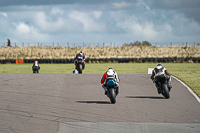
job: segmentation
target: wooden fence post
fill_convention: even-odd
[[[186,41],[186,47],[188,47],[188,43]]]
[[[22,44],[22,47],[24,47],[24,41]]]
[[[111,41],[110,47],[112,47],[112,43]]]
[[[91,44],[90,42],[90,46],[91,48]]]
[[[173,45],[171,41],[171,43],[171,48]]]
[[[105,43],[103,43],[103,47],[105,47]]]
[[[194,47],[196,47],[195,41],[194,43]]]
[[[4,42],[4,46],[5,48],[5,44]]]
[[[69,48],[69,41],[67,44]]]

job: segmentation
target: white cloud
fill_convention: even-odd
[[[62,15],[63,15],[64,12],[65,11],[57,7],[53,7],[51,11],[51,14],[54,15],[59,15],[57,14]]]
[[[14,24],[16,27],[16,31],[17,33],[22,35],[26,35],[30,33],[31,29],[33,30],[33,28],[28,26],[28,25],[23,24],[25,23],[20,22],[19,24],[15,24],[14,22]]]
[[[102,32],[106,29],[105,28],[104,24],[101,24],[94,20],[96,19],[92,18],[92,14],[78,11],[74,11],[69,14],[67,15],[72,19],[77,20],[79,22],[83,25],[83,30],[86,32]]]
[[[50,39],[48,38],[50,37],[46,34],[40,33],[40,31],[36,28],[32,26],[30,26],[26,24],[23,22],[18,22],[20,23],[15,23],[13,24],[15,28],[14,28],[12,33],[11,33],[13,40],[24,41],[42,41]]]
[[[113,6],[118,9],[124,9],[131,6],[133,4],[123,1],[122,2],[118,2],[112,3]]]
[[[0,15],[2,15],[7,18],[8,17],[6,12],[0,12]]]
[[[46,12],[37,12],[34,17],[35,18],[35,22],[38,27],[45,32],[57,32],[61,30],[62,32],[65,23],[62,17],[55,18],[57,19],[55,20],[50,16],[48,16],[44,13]]]
[[[96,19],[97,17],[97,19],[101,17],[102,13],[102,11],[94,11],[93,13],[95,17]]]

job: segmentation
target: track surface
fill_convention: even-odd
[[[140,129],[144,128],[148,131],[149,127],[153,128],[151,131],[159,127],[158,124],[163,123],[169,127],[179,130],[183,127],[188,127],[184,130],[199,132],[200,130],[200,104],[184,86],[174,79],[172,79],[172,90],[170,93],[170,99],[164,99],[163,96],[158,94],[154,85],[147,74],[142,75],[132,74],[128,75],[120,74],[120,92],[117,98],[116,104],[110,104],[109,100],[105,95],[100,83],[101,74],[85,74],[81,75],[65,74],[4,74],[0,73],[0,133],[12,133],[16,132],[25,133],[58,133],[67,132],[66,125],[71,127],[70,132],[79,132],[74,129],[80,127],[95,128],[95,132],[110,132],[112,131],[100,128],[108,125],[121,129],[129,127],[130,128],[129,132],[134,129],[134,125],[139,125]],[[82,128],[80,132],[85,130]]]

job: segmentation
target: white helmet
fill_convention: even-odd
[[[114,69],[113,68],[109,68],[107,72],[108,75],[113,75],[114,73]]]

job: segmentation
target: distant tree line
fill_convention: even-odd
[[[150,43],[147,41],[143,41],[141,42],[137,41],[133,43],[132,42],[129,44],[125,43],[122,45],[123,47],[130,46],[152,46],[151,43]]]

